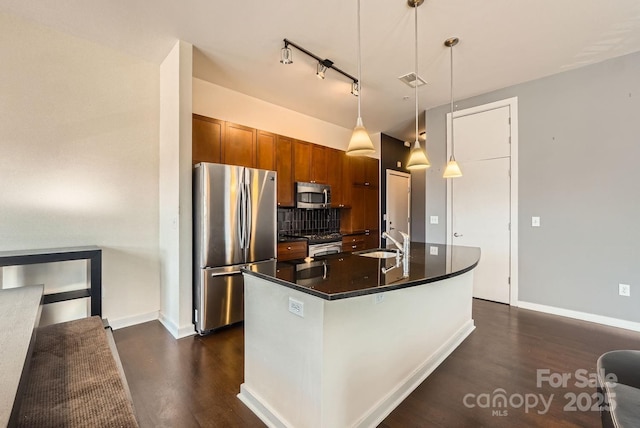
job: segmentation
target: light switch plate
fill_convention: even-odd
[[[437,224],[439,223],[439,219],[438,216],[430,216],[430,224]]]
[[[540,227],[540,217],[536,216],[533,216],[531,222],[532,227]]]
[[[430,246],[430,255],[438,255],[438,247],[434,246]]]

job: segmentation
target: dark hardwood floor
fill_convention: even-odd
[[[473,312],[476,330],[410,395],[384,420],[380,427],[600,427],[599,412],[589,409],[596,406],[595,384],[588,385],[587,378],[595,376],[596,359],[604,352],[615,349],[640,349],[640,333],[540,313],[474,299]],[[130,387],[141,427],[263,427],[262,423],[236,396],[243,379],[243,327],[235,326],[204,337],[192,337],[175,340],[159,322],[155,321],[114,331],[115,339]],[[553,383],[562,376],[571,376],[564,382]],[[506,406],[501,406],[500,395],[506,399]]]

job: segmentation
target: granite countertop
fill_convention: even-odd
[[[404,278],[402,265],[383,274],[381,268],[384,267],[388,269],[396,264],[396,258],[380,259],[360,256],[355,253],[342,253],[318,257],[309,260],[273,261],[252,265],[243,270],[246,274],[251,275],[328,300],[334,300],[389,291],[438,281],[465,273],[471,270],[478,264],[480,257],[480,249],[475,247],[451,246],[439,244],[411,243],[408,277]],[[437,248],[437,254],[431,254],[431,248]]]

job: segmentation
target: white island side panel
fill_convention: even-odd
[[[472,298],[473,270],[457,277],[414,287],[330,302],[325,306],[324,329],[323,392],[323,408],[332,410],[325,413],[325,427],[335,427],[376,426],[442,362],[474,328],[472,317]]]
[[[238,397],[270,427],[374,427],[387,415],[441,363],[474,329],[471,313],[473,273],[471,272],[437,282],[382,293],[383,301],[376,301],[376,294],[331,301],[322,299],[245,273],[245,380]],[[304,303],[304,318],[293,314],[288,309],[289,296]]]

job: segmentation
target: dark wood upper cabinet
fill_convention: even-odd
[[[294,206],[294,186],[293,163],[293,148],[294,140],[290,138],[278,135],[276,139],[276,160],[277,182],[277,200],[279,206],[288,207]]]
[[[378,187],[379,175],[379,163],[378,159],[367,157],[349,157],[349,167],[350,181],[352,184],[376,187]]]
[[[202,162],[211,162],[273,170],[277,171],[277,197],[278,207],[295,207],[295,182],[314,182],[331,185],[332,207],[340,209],[341,229],[346,232],[371,234],[371,243],[376,242],[379,225],[379,161],[373,158],[347,156],[344,151],[303,141],[232,123],[193,114],[193,163]]]
[[[343,191],[343,165],[345,161],[345,152],[337,149],[328,148],[326,149],[327,155],[326,157],[327,161],[327,182],[331,187],[331,197],[332,207],[337,207],[335,208],[343,207],[351,203],[346,203],[344,197],[347,193]]]
[[[222,146],[222,163],[232,165],[238,165],[248,167],[255,167],[256,163],[256,145],[257,131],[256,129],[228,122],[225,122],[225,134]]]
[[[219,120],[193,114],[192,119],[192,163],[206,162],[221,163],[221,148],[225,129],[224,122]]]
[[[311,182],[311,172],[310,168],[312,145],[313,144],[296,140],[293,144],[294,170],[294,182]]]
[[[374,158],[364,157],[364,183],[366,186],[379,187],[379,160]]]
[[[329,147],[301,141],[295,141],[294,146],[294,174],[296,182],[307,182],[328,184],[328,169],[327,171]]]
[[[327,147],[315,144],[312,144],[310,165],[311,175],[311,182],[314,182],[326,184],[328,183],[328,154],[330,149]]]
[[[270,170],[276,170],[276,134],[275,134],[259,130],[257,132],[256,155],[256,168]]]

